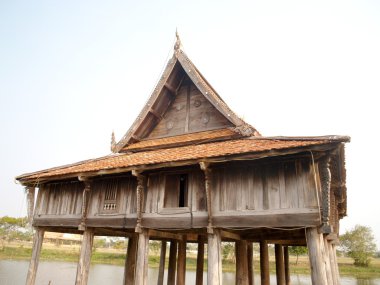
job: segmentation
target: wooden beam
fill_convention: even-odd
[[[175,280],[176,272],[176,267],[177,249],[177,242],[175,241],[171,241],[170,244],[169,259],[168,270],[167,285],[175,285],[175,284],[176,278]]]
[[[177,280],[176,285],[185,285],[186,271],[186,236],[183,236],[183,237],[182,241],[179,241],[178,245],[178,249],[177,268]]]
[[[135,281],[135,285],[147,285],[148,265],[149,240],[149,237],[146,229],[141,229],[140,233],[138,235],[138,239],[137,258],[136,262]]]
[[[38,267],[40,254],[42,246],[44,235],[44,230],[39,228],[35,228],[35,231],[33,239],[32,255],[28,270],[26,281],[26,285],[34,285],[35,283],[36,276]]]
[[[310,264],[311,268],[311,273],[312,285],[328,285],[326,275],[326,270],[324,260],[322,254],[322,249],[323,245],[320,240],[320,235],[318,232],[317,228],[306,228],[306,234]]]
[[[198,245],[197,258],[196,277],[196,285],[203,285],[203,280],[204,262],[204,240],[203,236],[199,235],[198,238]]]
[[[178,234],[167,232],[151,229],[148,230],[149,237],[152,237],[160,239],[175,240],[182,241],[183,239],[183,235],[179,234]]]
[[[128,239],[128,243],[127,254],[125,263],[124,276],[123,284],[125,285],[134,284],[135,282],[136,262],[137,255],[138,237],[135,233],[133,236]]]
[[[150,110],[149,108],[149,112],[153,115],[159,120],[160,120],[164,117],[162,115],[158,113],[155,109],[151,108]]]
[[[286,285],[290,285],[291,283],[290,275],[289,260],[289,253],[288,246],[284,246],[284,263],[285,279],[285,283]]]
[[[93,242],[94,237],[94,233],[92,229],[87,228],[83,233],[83,237],[79,259],[79,261],[77,267],[76,279],[75,284],[78,285],[86,285],[88,280],[88,276],[90,267],[90,263],[91,259]]]
[[[33,217],[34,213],[35,195],[35,187],[31,187],[29,186],[25,188],[27,196],[27,206],[28,224],[29,228],[32,229]]]
[[[164,277],[165,264],[166,254],[166,250],[167,242],[164,240],[165,241],[161,241],[160,261],[159,266],[158,278],[157,285],[163,285]]]
[[[260,269],[261,281],[261,285],[270,285],[269,263],[269,258],[268,245],[267,241],[263,240],[261,240],[260,243]]]
[[[248,284],[250,285],[254,285],[254,270],[253,253],[253,246],[252,242],[247,242],[247,254],[248,276]]]
[[[222,284],[222,270],[221,247],[221,237],[220,233],[218,229],[214,229],[213,234],[209,233],[208,236],[208,271],[207,276],[208,274],[208,280],[207,284],[210,285],[218,285]]]
[[[241,239],[241,238],[238,234],[228,231],[224,230],[220,230],[221,236],[222,239],[226,239],[231,240],[240,241]]]
[[[282,245],[275,244],[275,252],[276,270],[276,275],[277,285],[285,285],[285,279],[284,262],[284,258],[283,249]]]
[[[165,86],[165,88],[169,91],[172,96],[175,96],[177,92],[176,88],[175,88],[168,83],[166,82],[164,86]]]
[[[248,274],[248,265],[247,246],[247,242],[243,240],[239,241],[236,241],[235,244],[236,269],[236,279],[235,284],[238,285],[248,285],[249,281]]]

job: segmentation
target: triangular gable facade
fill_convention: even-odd
[[[218,139],[215,130],[221,130],[221,138],[225,136],[228,129],[231,134],[227,137],[246,136],[260,136],[256,129],[245,122],[232,111],[205,79],[180,47],[180,41],[177,34],[177,41],[175,45],[174,52],[165,69],[162,76],[148,101],[133,124],[128,131],[118,143],[113,143],[111,147],[113,152],[128,152],[132,149],[131,145],[144,141],[155,140],[159,140],[165,138],[186,136],[187,141],[192,142],[198,137],[212,136],[213,140]],[[195,133],[194,138],[188,136]]]

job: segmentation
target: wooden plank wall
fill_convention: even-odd
[[[269,164],[220,167],[213,169],[213,178],[212,183],[214,190],[213,208],[214,212],[232,211],[282,209],[299,208],[317,208],[318,206],[313,167],[309,161],[296,160],[296,161],[275,163]]]

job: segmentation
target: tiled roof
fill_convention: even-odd
[[[170,137],[160,138],[156,139],[144,140],[127,146],[122,149],[122,151],[130,151],[160,147],[165,147],[174,146],[180,144],[186,144],[198,142],[208,142],[223,139],[240,136],[238,133],[230,129],[217,129],[219,130],[214,130],[187,134]]]
[[[114,154],[100,158],[63,166],[26,174],[16,177],[17,180],[24,181],[28,180],[37,181],[43,178],[45,179],[63,175],[77,175],[95,171],[127,168],[131,168],[140,166],[192,160],[196,160],[251,153],[257,153],[275,150],[284,150],[302,147],[308,147],[336,142],[325,138],[317,139],[283,139],[285,138],[273,139],[258,138],[256,139],[239,139],[186,146],[170,148],[125,154]]]

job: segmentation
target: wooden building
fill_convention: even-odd
[[[221,284],[221,241],[233,241],[236,245],[236,284],[253,284],[252,242],[260,243],[261,285],[269,285],[268,244],[275,244],[277,284],[290,284],[287,245],[308,245],[312,283],[316,285],[340,284],[335,249],[339,231],[339,220],[346,215],[346,200],[344,144],[349,141],[349,137],[337,136],[311,137],[265,137],[235,114],[205,79],[183,51],[178,36],[174,51],[157,85],[143,109],[123,138],[117,143],[112,139],[112,155],[21,175],[16,179],[27,188],[30,218],[35,230],[33,251],[26,284],[34,284],[44,231],[80,233],[83,237],[75,284],[86,284],[89,270],[94,235],[124,236],[130,238],[126,255],[124,284],[147,284],[148,240],[163,240],[158,284],[162,284],[165,260],[166,244],[170,242],[167,284],[185,284],[186,242],[198,243],[197,272],[196,284],[201,285],[206,243],[207,247],[207,285]],[[34,203],[36,187],[39,192]]]

